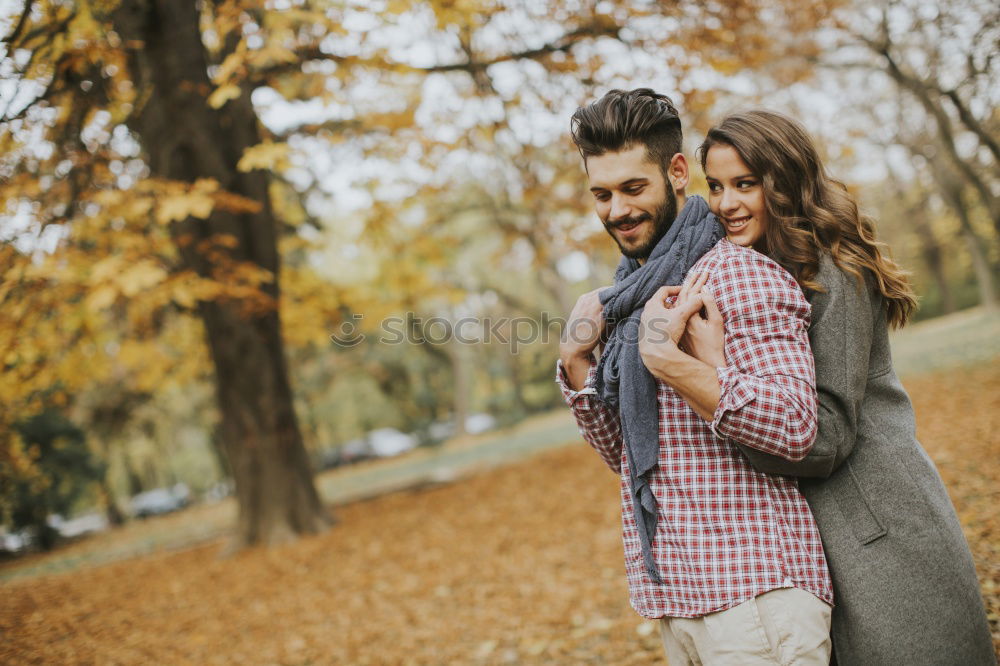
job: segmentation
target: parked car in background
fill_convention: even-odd
[[[34,537],[30,528],[25,528],[13,531],[9,531],[4,527],[0,527],[0,554],[6,555],[19,553],[28,549],[34,544]]]
[[[202,495],[203,501],[214,503],[222,500],[232,495],[234,491],[234,484],[232,479],[227,478],[214,482]]]
[[[94,511],[69,519],[65,519],[59,514],[50,515],[47,521],[50,526],[58,531],[63,538],[71,539],[108,529],[109,523],[106,515],[100,512]]]
[[[466,416],[465,423],[465,431],[470,434],[478,434],[497,428],[497,419],[488,413],[477,413]]]
[[[464,424],[464,433],[475,435],[495,429],[498,425],[496,418],[487,413],[477,413],[466,416]],[[456,429],[454,421],[438,421],[431,424],[428,429],[428,433],[432,442],[440,442],[455,436]]]
[[[417,447],[421,440],[414,434],[405,433],[395,428],[387,427],[370,431],[363,438],[359,438],[313,453],[314,469],[325,470],[376,458],[386,458],[398,455]],[[496,418],[487,413],[475,413],[465,418],[465,433],[478,434],[495,429],[498,425]],[[455,427],[453,422],[439,421],[429,425],[427,434],[431,443],[437,443],[454,436]]]
[[[418,442],[416,437],[393,428],[381,428],[368,433],[367,440],[374,455],[381,458],[398,455],[417,446]]]
[[[314,456],[315,468],[319,470],[325,470],[356,463],[376,457],[368,442],[363,439],[356,439],[321,451]]]
[[[131,512],[134,517],[141,518],[168,513],[181,509],[188,505],[190,501],[190,492],[186,484],[178,483],[169,488],[159,488],[147,491],[134,496],[130,501]]]

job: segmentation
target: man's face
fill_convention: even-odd
[[[659,167],[648,160],[645,146],[638,145],[629,149],[588,158],[586,164],[597,213],[608,232],[617,243],[622,253],[628,257],[643,260],[648,257],[657,243],[665,234],[675,219],[677,212],[676,194],[667,185]]]

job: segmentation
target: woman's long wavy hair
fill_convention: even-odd
[[[866,271],[872,275],[883,297],[888,321],[894,327],[903,326],[916,307],[916,300],[906,273],[890,258],[886,246],[876,240],[873,219],[863,214],[844,184],[831,178],[827,173],[811,138],[797,121],[776,112],[756,110],[729,116],[709,131],[697,153],[704,171],[709,148],[719,144],[731,146],[761,182],[768,220],[761,243],[755,246],[788,270],[804,289],[824,291],[815,280],[821,254],[828,251],[838,267],[853,274],[863,286]]]

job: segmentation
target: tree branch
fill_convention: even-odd
[[[0,43],[5,43],[10,45],[19,38],[21,32],[25,26],[33,5],[33,0],[26,0],[25,5],[21,13],[17,23],[11,33],[6,37],[0,39]]]
[[[57,82],[54,76],[49,82],[44,92],[33,100],[29,102],[19,111],[14,116],[8,116],[10,109],[20,90],[20,85],[16,86],[14,92],[0,116],[0,123],[9,123],[22,118],[33,108],[40,103],[47,101],[51,98],[56,91]]]
[[[956,147],[951,121],[944,109],[931,96],[927,87],[916,77],[907,74],[893,56],[887,43],[876,44],[869,40],[865,40],[868,45],[887,62],[887,73],[899,86],[913,94],[924,108],[935,119],[941,143],[952,162],[965,179],[974,186],[990,214],[996,228],[1000,231],[1000,200],[994,196],[986,184],[973,169],[970,164],[959,155]]]
[[[513,52],[482,61],[469,60],[463,63],[430,66],[425,68],[413,68],[417,71],[428,73],[458,71],[464,71],[472,74],[484,70],[493,65],[505,62],[528,59],[537,60],[557,52],[565,52],[581,41],[592,38],[605,37],[619,38],[620,27],[616,25],[609,25],[594,24],[578,28],[568,33],[556,40],[537,48]]]
[[[574,30],[553,41],[536,48],[513,52],[483,60],[477,60],[470,56],[465,62],[419,67],[396,63],[390,63],[401,72],[426,74],[462,71],[474,76],[483,75],[488,68],[498,63],[529,59],[538,60],[555,53],[568,51],[576,44],[586,39],[605,37],[619,38],[620,27],[613,24],[594,23]],[[298,61],[293,63],[283,63],[257,70],[247,81],[253,87],[265,86],[272,77],[299,71],[303,62],[310,61],[327,61],[374,66],[383,66],[387,64],[385,60],[368,60],[335,55],[321,51],[318,45],[307,49],[301,49],[297,52],[300,57]]]
[[[363,127],[362,119],[351,119],[347,120],[331,120],[318,123],[305,123],[291,127],[279,133],[275,133],[268,130],[267,133],[272,140],[278,142],[285,142],[293,136],[302,133],[312,134],[315,135],[322,131],[328,131],[334,133],[341,133],[352,130],[357,130]]]
[[[971,113],[968,108],[963,102],[955,89],[944,91],[937,88],[941,94],[947,97],[955,107],[959,114],[959,116],[966,128],[978,136],[981,141],[985,144],[993,155],[997,164],[1000,165],[1000,144],[980,123]]]

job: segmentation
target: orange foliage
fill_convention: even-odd
[[[0,661],[62,663],[124,662],[229,664],[250,662],[342,664],[555,663],[661,664],[663,657],[655,624],[645,622],[629,608],[623,567],[617,480],[583,443],[445,487],[404,492],[338,509],[340,523],[329,533],[271,550],[259,549],[219,561],[219,542],[177,552],[166,552],[82,571],[4,584],[0,619]],[[1000,479],[1000,361],[971,370],[946,372],[906,382],[917,408],[920,436],[947,484],[971,546],[990,613],[996,644],[1000,651],[1000,527],[993,497]]]

